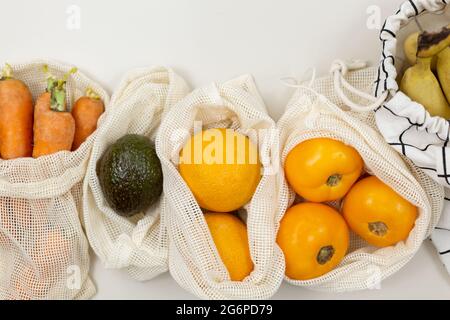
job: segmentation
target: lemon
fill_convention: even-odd
[[[253,270],[254,266],[251,257],[248,242],[247,230],[245,224],[238,218],[232,214],[222,213],[205,213],[205,218],[218,252],[229,273],[230,277],[232,281],[243,281]]]
[[[180,159],[179,172],[194,195],[200,207],[213,212],[229,212],[237,210],[250,201],[257,187],[261,177],[261,165],[258,158],[257,147],[245,136],[230,129],[209,129],[194,135],[187,143],[180,153]]]

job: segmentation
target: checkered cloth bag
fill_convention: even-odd
[[[402,68],[402,58],[396,54],[401,42],[401,31],[407,28],[407,24],[419,16],[425,21],[431,22],[433,29],[441,26],[436,22],[443,17],[448,25],[447,0],[410,0],[403,3],[397,13],[387,18],[380,33],[380,39],[382,43],[382,55],[375,84],[375,95],[379,104],[375,104],[377,126],[387,142],[400,153],[412,160],[414,164],[425,172],[437,182],[446,188],[446,194],[450,195],[449,189],[450,185],[450,130],[449,121],[439,117],[432,117],[421,104],[413,101],[399,90],[397,79],[399,72]],[[450,273],[450,199],[446,196],[445,207],[440,222],[432,236],[432,240],[437,248],[444,263]],[[433,21],[428,21],[432,15]],[[441,14],[440,18],[434,14]]]

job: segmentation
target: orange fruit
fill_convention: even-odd
[[[287,181],[296,193],[308,201],[315,202],[328,202],[342,199],[363,172],[363,161],[361,157],[355,149],[339,141],[326,138],[318,138],[304,141],[296,146],[288,155],[285,162],[285,173]]]
[[[243,281],[253,270],[254,266],[251,258],[246,225],[238,218],[232,214],[222,213],[206,213],[204,216],[208,225],[210,232],[220,256],[229,273],[230,277],[232,281]]]
[[[44,299],[48,294],[51,288],[51,279],[48,277],[40,274],[39,270],[33,270],[31,266],[27,265],[18,265],[13,272],[11,279],[11,290],[10,294],[12,299],[26,300],[39,299]]]
[[[32,259],[41,270],[42,273],[47,274],[51,274],[55,272],[62,271],[66,272],[67,267],[69,267],[72,256],[73,255],[71,243],[64,235],[62,230],[55,229],[51,229],[36,240],[34,249],[31,255]]]
[[[355,184],[345,198],[342,209],[344,217],[352,230],[367,242],[378,247],[385,247],[393,245],[400,241],[406,240],[415,224],[418,214],[417,208],[399,195],[376,177],[372,176],[361,180]]]
[[[242,207],[250,201],[259,183],[261,176],[261,165],[258,158],[257,147],[245,136],[230,129],[210,129],[201,132],[192,137],[181,151],[180,158],[179,172],[194,195],[200,207],[212,212],[232,212]]]
[[[319,277],[333,270],[342,260],[346,254],[349,246],[349,231],[344,219],[336,210],[323,204],[311,203],[303,203],[289,208],[281,221],[279,231],[277,237],[277,242],[284,254],[286,263],[286,276],[294,280],[307,280]]]

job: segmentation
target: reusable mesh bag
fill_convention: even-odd
[[[11,160],[0,160],[0,299],[87,299],[95,293],[95,289],[88,276],[89,264],[88,245],[80,223],[78,213],[81,206],[81,189],[95,133],[75,152],[61,152],[36,159],[26,158]],[[46,90],[46,76],[43,71],[43,66],[47,64],[50,72],[59,78],[70,70],[71,66],[49,61],[40,60],[29,63],[12,65],[14,77],[21,80],[28,85],[35,101]],[[92,88],[107,105],[110,97],[99,85],[79,71],[75,74],[70,76],[67,82],[67,102],[69,107],[80,97],[84,95],[87,88]],[[99,121],[100,127],[105,117],[101,117]]]
[[[324,291],[340,292],[376,288],[382,280],[396,272],[412,258],[437,222],[443,206],[443,190],[426,175],[419,171],[408,161],[404,159],[389,146],[375,129],[373,112],[351,112],[342,99],[342,92],[345,92],[345,100],[353,99],[361,103],[373,102],[371,98],[362,102],[360,97],[345,88],[351,86],[361,91],[370,89],[376,76],[376,70],[371,68],[347,73],[347,68],[340,61],[333,66],[332,72],[334,76],[325,77],[314,81],[311,87],[300,87],[288,105],[286,112],[278,124],[280,131],[281,161],[282,167],[287,156],[294,147],[303,141],[321,137],[336,139],[354,147],[364,159],[366,172],[378,177],[403,197],[419,208],[419,215],[414,228],[406,241],[387,248],[374,248],[352,233],[349,252],[337,268],[321,277],[306,281],[285,280],[292,284]],[[289,187],[281,171],[280,176],[280,197],[288,196],[290,204],[294,203],[295,196]],[[345,83],[339,92],[335,91],[336,78],[338,84]],[[284,212],[278,212],[278,222],[282,219]],[[339,203],[330,204],[339,208]],[[342,81],[341,72],[346,74]]]
[[[88,238],[93,249],[106,268],[123,269],[133,278],[141,281],[148,280],[167,270],[168,246],[168,237],[163,218],[160,214],[160,202],[156,203],[145,212],[129,218],[118,215],[105,201],[96,171],[96,166],[98,161],[108,147],[126,134],[138,134],[145,135],[154,140],[162,118],[173,105],[190,91],[185,81],[172,70],[161,67],[156,67],[137,70],[129,73],[125,78],[111,99],[110,112],[95,141],[84,184],[83,211],[83,220]]]
[[[449,273],[450,271],[450,174],[450,149],[449,145],[450,137],[450,130],[449,121],[440,117],[432,117],[421,104],[411,100],[407,95],[400,91],[397,80],[401,80],[399,76],[405,68],[402,44],[406,35],[413,32],[419,31],[419,27],[434,30],[448,24],[450,20],[450,12],[447,5],[448,1],[434,0],[411,0],[403,3],[395,14],[387,18],[380,33],[380,39],[382,43],[382,55],[375,84],[375,94],[378,98],[380,103],[376,106],[376,122],[380,132],[388,143],[399,152],[410,159],[418,167],[440,184],[446,188],[445,206],[439,224],[431,237]],[[420,26],[412,22],[416,19],[420,19]]]
[[[277,198],[277,178],[272,170],[278,162],[278,148],[274,122],[268,115],[251,76],[243,76],[229,82],[211,85],[194,91],[175,106],[164,120],[156,141],[158,153],[162,162],[164,177],[164,189],[165,197],[162,211],[167,218],[169,237],[169,268],[173,278],[184,288],[203,299],[267,299],[276,292],[282,280],[284,272],[284,261],[281,251],[275,244],[275,215],[281,205]],[[232,281],[217,251],[202,212],[192,193],[178,172],[179,152],[194,132],[194,121],[201,121],[203,129],[216,128],[231,128],[249,137],[259,148],[259,157],[264,169],[264,174],[251,201],[239,213],[246,218],[250,251],[255,270],[241,282]],[[259,130],[257,135],[251,134],[255,130]]]

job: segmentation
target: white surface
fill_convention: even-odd
[[[311,66],[317,67],[319,73],[326,73],[334,58],[364,58],[376,63],[380,54],[377,30],[369,30],[366,26],[367,16],[366,11],[369,6],[379,5],[383,19],[397,10],[401,0],[343,0],[339,1],[261,0],[131,0],[127,1],[87,0],[43,0],[37,1],[15,0],[2,5],[0,63],[46,57],[72,63],[91,75],[112,92],[125,72],[133,68],[160,64],[172,66],[195,88],[213,81],[226,80],[243,73],[253,74],[272,115],[277,120],[293,91],[281,85],[279,78],[285,76],[300,76]],[[274,299],[352,298],[356,299],[375,298],[450,298],[450,277],[446,274],[431,245],[427,243],[410,263],[397,274],[383,283],[381,289],[349,294],[326,294],[308,291],[284,284]],[[166,274],[146,283],[136,283],[120,271],[106,270],[95,259],[91,274],[98,287],[97,298],[176,299],[195,298],[183,290]],[[68,16],[65,11],[71,5],[78,5],[81,10],[81,30],[71,30],[66,27]]]
[[[380,289],[369,290],[358,292],[334,294],[317,292],[297,287],[284,283],[273,299],[293,300],[322,299],[427,299],[450,299],[450,278],[444,269],[435,253],[432,245],[427,241],[412,261],[399,272],[382,283]],[[185,291],[166,273],[150,281],[143,283],[130,280],[125,273],[115,270],[104,270],[97,259],[93,264],[91,273],[95,280],[98,292],[94,299],[196,299],[196,297]]]

